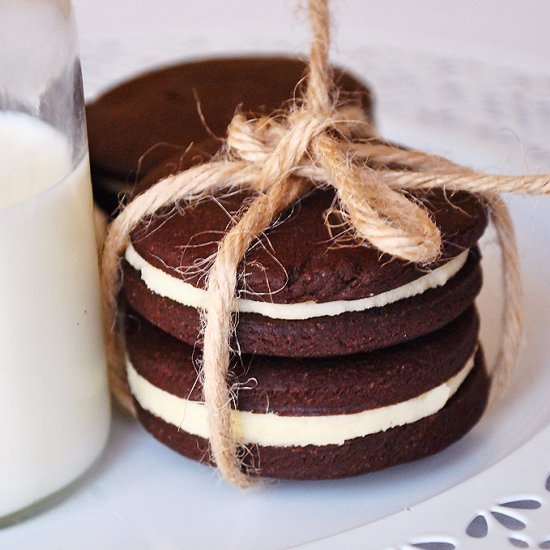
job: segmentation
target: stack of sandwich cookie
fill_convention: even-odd
[[[283,214],[248,251],[239,269],[234,363],[229,382],[237,389],[232,419],[236,440],[247,448],[242,466],[255,475],[294,479],[326,479],[360,474],[435,453],[463,436],[476,423],[485,408],[489,386],[478,341],[478,318],[473,304],[482,284],[477,243],[487,224],[486,208],[471,194],[433,192],[418,196],[442,232],[444,247],[436,264],[419,266],[382,255],[377,250],[355,243],[344,230],[332,191],[316,189]],[[209,462],[208,431],[200,377],[201,313],[205,307],[207,273],[220,241],[252,198],[244,192],[233,193],[159,212],[135,228],[125,253],[123,291],[129,306],[126,327],[128,381],[141,423],[156,438],[188,458]],[[223,135],[236,107],[266,115],[297,94],[305,64],[288,58],[215,60],[181,65],[145,75],[108,93],[89,108],[90,143],[96,196],[105,199],[104,207],[112,211],[122,184],[138,181],[137,193],[169,174],[208,160],[221,143],[207,136],[204,119],[215,134]],[[370,94],[364,84],[340,70],[336,83],[344,89],[339,98],[361,106],[371,116]],[[204,121],[197,112],[197,96],[201,102]],[[122,130],[117,133],[106,131],[114,125]]]
[[[256,475],[294,479],[326,479],[360,474],[437,452],[463,436],[476,423],[485,408],[489,386],[478,341],[478,321],[473,304],[482,282],[476,244],[487,223],[485,207],[471,194],[456,194],[448,198],[437,191],[421,197],[441,230],[445,244],[443,254],[435,265],[420,266],[383,256],[374,249],[335,238],[324,223],[323,214],[335,201],[330,191],[315,190],[287,212],[250,248],[239,270],[235,350],[240,350],[230,382],[238,388],[233,419],[236,439],[249,449],[244,456],[245,466]],[[200,357],[200,312],[205,306],[206,272],[221,238],[235,222],[249,197],[240,193],[217,197],[174,212],[161,213],[137,227],[125,252],[123,292],[132,310],[126,326],[128,379],[141,423],[159,440],[189,458],[209,462],[208,432],[196,362]]]
[[[237,108],[243,111],[266,115],[285,106],[291,98],[300,96],[304,86],[305,63],[297,58],[285,57],[252,57],[236,58],[226,57],[179,64],[150,72],[118,85],[87,106],[87,119],[94,198],[107,213],[114,214],[122,196],[133,189],[133,185],[163,164],[170,170],[175,169],[172,159],[177,153],[182,154],[191,143],[199,143],[213,135],[224,137],[227,127]],[[368,116],[372,117],[370,93],[367,86],[346,71],[335,69],[335,83],[340,88],[339,100],[360,105]]]

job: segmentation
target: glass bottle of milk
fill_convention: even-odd
[[[97,253],[94,231],[81,77],[75,28],[70,0],[0,0],[0,453],[0,526],[16,521],[61,496],[94,462],[105,445],[109,430],[110,412],[101,321]]]

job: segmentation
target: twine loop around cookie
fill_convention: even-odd
[[[516,362],[521,339],[521,290],[518,257],[512,221],[499,192],[546,194],[550,193],[550,178],[546,176],[499,176],[480,174],[442,158],[397,147],[378,140],[361,109],[354,105],[338,103],[328,60],[329,38],[328,0],[309,0],[309,13],[313,29],[306,94],[302,101],[296,103],[285,113],[251,120],[238,113],[229,124],[225,155],[164,179],[130,202],[112,224],[105,242],[102,263],[102,280],[108,341],[111,386],[114,394],[132,411],[133,407],[125,375],[124,352],[116,338],[117,295],[120,284],[120,262],[131,232],[144,217],[153,215],[161,208],[183,201],[191,202],[232,187],[254,191],[254,200],[222,239],[208,276],[207,303],[203,313],[204,329],[202,366],[204,403],[206,407],[212,459],[225,479],[240,487],[247,487],[252,480],[243,470],[232,428],[232,394],[229,381],[238,269],[251,243],[265,231],[282,211],[297,201],[314,185],[334,188],[341,217],[358,245],[373,246],[385,253],[404,260],[426,264],[438,259],[441,251],[441,233],[426,210],[409,192],[441,188],[450,192],[464,190],[483,196],[490,208],[502,252],[505,288],[504,326],[497,373],[500,379],[505,379]]]

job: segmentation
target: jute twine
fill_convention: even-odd
[[[234,324],[238,267],[251,243],[262,234],[282,211],[300,199],[312,186],[331,187],[335,190],[340,212],[357,242],[406,261],[426,264],[438,259],[442,246],[441,234],[428,213],[408,192],[439,188],[448,192],[467,191],[484,198],[488,204],[502,253],[505,292],[504,325],[496,375],[500,383],[508,377],[517,360],[521,337],[521,284],[514,228],[507,208],[498,193],[547,194],[550,190],[550,176],[500,176],[477,173],[443,158],[380,143],[361,109],[338,104],[328,60],[329,38],[328,0],[309,0],[308,6],[313,32],[305,97],[291,107],[285,115],[248,120],[241,114],[236,114],[229,126],[225,154],[221,157],[164,179],[130,202],[111,225],[103,250],[102,273],[105,311],[108,324],[112,391],[129,410],[133,410],[125,373],[123,351],[116,338],[117,296],[120,284],[120,262],[131,232],[143,218],[180,201],[192,202],[228,189],[244,189],[254,192],[255,199],[221,241],[208,277],[207,304],[204,312],[203,395],[207,413],[211,455],[222,476],[236,486],[245,487],[251,483],[251,477],[243,471],[237,444],[232,433],[231,412],[232,392],[228,380]]]

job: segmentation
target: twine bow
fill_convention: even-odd
[[[238,487],[246,487],[252,482],[241,466],[231,424],[231,390],[228,383],[238,267],[251,243],[267,229],[280,212],[295,202],[313,186],[333,186],[343,216],[359,243],[368,244],[392,256],[416,263],[429,263],[437,259],[441,250],[441,234],[426,210],[405,192],[440,188],[450,191],[468,191],[484,197],[488,203],[502,253],[505,290],[504,326],[497,373],[499,380],[506,379],[517,359],[521,336],[521,290],[518,258],[513,225],[506,206],[497,193],[549,194],[550,176],[500,176],[480,174],[442,158],[385,144],[377,140],[363,111],[351,105],[339,105],[332,95],[332,81],[328,59],[329,37],[328,0],[308,0],[313,30],[306,95],[300,105],[296,104],[283,116],[248,120],[241,114],[236,114],[228,128],[227,151],[223,157],[164,179],[130,202],[112,224],[105,242],[102,264],[102,279],[106,317],[110,331],[109,346],[112,390],[122,403],[133,410],[120,351],[115,335],[120,262],[131,232],[143,218],[152,215],[161,208],[182,200],[193,201],[228,188],[243,188],[255,192],[255,198],[241,218],[222,239],[208,278],[207,301],[204,313],[203,394],[207,412],[212,457],[223,477]]]

